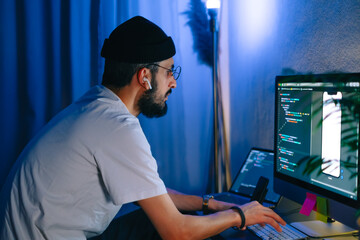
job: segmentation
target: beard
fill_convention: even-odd
[[[151,81],[152,89],[150,89],[144,92],[143,96],[139,99],[138,104],[140,111],[143,115],[149,118],[159,117],[164,116],[167,112],[167,105],[165,101],[164,100],[165,96],[163,97],[157,95],[157,89],[158,89],[156,80],[154,74],[152,77]],[[171,93],[171,89],[165,94],[167,95]]]

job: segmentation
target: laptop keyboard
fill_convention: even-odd
[[[309,237],[308,236],[288,224],[286,226],[282,226],[282,232],[277,232],[274,228],[269,225],[267,225],[263,227],[258,224],[251,226],[247,228],[254,233],[259,237],[264,240],[295,240],[306,239]]]

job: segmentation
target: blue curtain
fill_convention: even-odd
[[[130,0],[126,1],[110,0],[19,0],[10,1],[0,0],[0,88],[1,138],[0,151],[2,155],[0,163],[0,187],[3,183],[12,165],[27,142],[57,113],[78,98],[92,86],[101,82],[104,61],[99,55],[104,40],[117,25],[136,15],[142,15],[162,27],[167,34],[173,37],[177,50],[174,63],[181,65],[183,69],[182,75],[178,81],[178,86],[168,100],[169,110],[165,117],[158,119],[146,119],[140,115],[140,121],[152,147],[153,153],[158,162],[160,175],[168,186],[184,192],[201,194],[205,192],[208,183],[211,160],[212,128],[212,102],[211,69],[198,63],[192,50],[192,38],[186,17],[183,12],[187,10],[188,1],[160,0]]]
[[[92,5],[82,4],[75,5],[67,1],[35,1],[17,0],[15,1],[1,1],[0,9],[1,13],[0,39],[1,56],[0,60],[1,92],[0,110],[1,114],[1,150],[2,154],[1,169],[1,182],[2,184],[12,164],[22,149],[30,139],[51,117],[69,104],[89,87],[92,82],[96,82],[97,76],[93,74],[91,63],[96,66],[93,62],[95,54],[90,55],[90,52],[96,52],[97,45],[90,41],[89,35],[93,32],[88,31],[90,23],[85,20],[89,18]],[[81,15],[75,14],[78,7],[87,14]],[[87,31],[79,31],[84,27]]]

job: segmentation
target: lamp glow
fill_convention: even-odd
[[[237,1],[237,5],[233,8],[238,9],[239,13],[236,20],[239,24],[239,30],[240,38],[246,45],[248,49],[258,49],[265,40],[274,33],[277,13],[276,15],[277,6],[276,8],[277,0],[250,0],[248,1]]]
[[[207,9],[219,9],[220,7],[220,0],[207,0],[206,5]]]

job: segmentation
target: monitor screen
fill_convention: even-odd
[[[301,203],[305,200],[306,192],[310,192],[334,201],[329,201],[329,217],[341,218],[341,213],[337,214],[332,205],[345,209],[354,215],[360,204],[358,187],[359,183],[359,143],[360,81],[360,74],[322,74],[318,75],[276,76],[275,103],[275,164],[274,171],[275,181],[274,186],[275,190],[284,196]],[[353,219],[348,221],[352,223]]]

